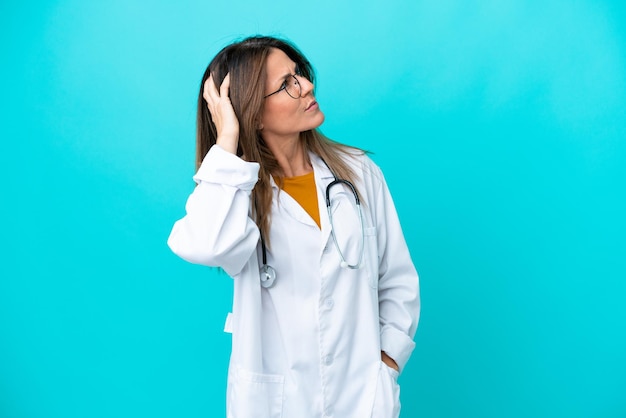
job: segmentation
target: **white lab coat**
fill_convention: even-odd
[[[251,217],[251,192],[258,178],[259,164],[245,161],[215,145],[211,148],[194,178],[198,184],[187,201],[185,217],[175,223],[167,244],[177,255],[193,263],[222,267],[234,280],[233,311],[227,321],[226,331],[232,331],[232,347],[227,390],[227,417],[232,418],[306,418],[310,417],[365,418],[397,418],[400,409],[398,373],[381,362],[381,349],[394,359],[402,370],[412,352],[420,308],[418,277],[405,242],[391,197],[380,169],[364,154],[348,159],[359,180],[355,185],[361,194],[365,233],[365,252],[362,268],[353,270],[340,267],[340,258],[332,240],[325,199],[326,186],[335,178],[319,157],[311,155],[319,203],[321,230],[299,204],[274,184],[268,264],[274,267],[277,275],[274,287],[261,288],[259,276],[261,254],[258,228]],[[345,185],[331,187],[332,211],[336,237],[348,263],[353,264],[358,260],[361,240],[361,228],[353,195]]]

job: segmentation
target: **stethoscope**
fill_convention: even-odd
[[[355,187],[350,181],[343,179],[339,179],[331,169],[334,180],[327,185],[325,193],[326,203],[331,230],[331,235],[336,249],[341,260],[340,265],[342,268],[355,269],[360,269],[364,254],[365,230],[363,216],[359,197]],[[359,258],[357,264],[351,264],[347,262],[340,248],[335,232],[333,221],[331,206],[330,192],[333,186],[339,186],[343,184],[348,187],[351,191],[355,199],[357,209],[361,228],[361,245]],[[262,287],[269,288],[274,285],[276,278],[276,272],[274,268],[267,264],[267,251],[262,233],[260,237],[262,253],[262,265],[260,268],[260,282]],[[322,158],[325,165],[330,168]]]

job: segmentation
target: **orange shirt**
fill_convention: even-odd
[[[307,212],[320,228],[320,218],[314,172],[313,172],[300,176],[283,178],[283,185],[282,190],[290,195],[293,199],[297,201],[303,209]]]

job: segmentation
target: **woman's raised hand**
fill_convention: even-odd
[[[239,123],[229,97],[230,74],[227,74],[222,83],[218,92],[211,74],[204,84],[203,91],[203,97],[207,103],[207,106],[217,130],[217,138],[216,143],[226,150],[234,154],[237,152],[239,131]]]

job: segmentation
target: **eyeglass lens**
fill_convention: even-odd
[[[292,98],[296,99],[301,97],[301,86],[299,81],[295,75],[293,75],[287,80],[286,91]]]

